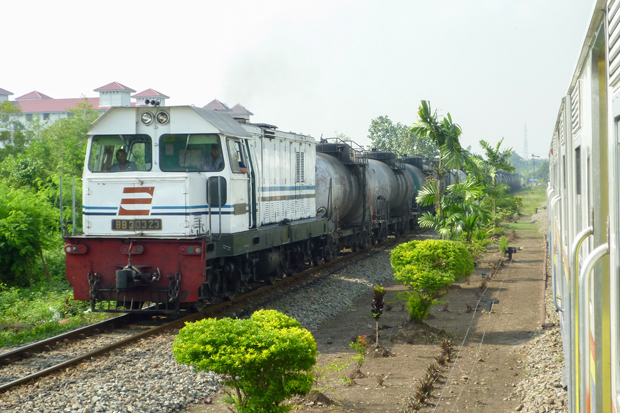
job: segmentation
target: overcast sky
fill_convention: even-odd
[[[495,145],[504,136],[504,149],[511,148],[524,157],[525,128],[527,124],[528,159],[534,154],[546,159],[559,106],[574,71],[594,6],[594,0],[423,0],[379,1],[347,0],[277,1],[273,0],[197,1],[32,1],[11,1],[3,5],[0,87],[12,92],[11,100],[35,90],[55,98],[98,97],[93,90],[115,80],[139,92],[151,88],[171,97],[166,104],[203,106],[216,98],[232,107],[239,102],[254,114],[252,121],[276,124],[280,129],[309,134],[318,139],[342,133],[364,146],[369,145],[368,128],[372,119],[385,114],[396,123],[413,124],[420,101],[428,99],[441,116],[449,112],[463,130],[462,145],[478,152],[481,138]]]

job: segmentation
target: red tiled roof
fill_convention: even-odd
[[[216,99],[215,99],[203,107],[203,109],[218,111],[230,112],[231,110],[229,107],[220,101]]]
[[[166,98],[164,99],[171,98],[153,89],[148,89],[144,91],[134,95],[132,95],[132,98],[142,98],[140,97],[149,98],[153,97]]]
[[[0,94],[11,95],[13,95],[13,93],[1,88],[0,89]]]
[[[136,92],[136,91],[132,89],[117,82],[113,82],[98,88],[93,91],[99,92],[104,91],[123,91]]]
[[[32,113],[55,112],[65,112],[71,109],[76,108],[78,103],[86,103],[91,105],[94,110],[104,110],[106,109],[99,106],[99,98],[86,98],[86,102],[84,98],[77,98],[55,99],[47,98],[49,99],[29,100],[22,100],[15,103],[22,109],[22,113]]]
[[[243,106],[239,104],[238,104],[233,107],[231,112],[230,115],[234,117],[236,115],[249,116],[254,114],[248,110]]]
[[[16,98],[16,100],[31,100],[50,99],[54,99],[50,97],[37,91],[33,91],[25,95]]]

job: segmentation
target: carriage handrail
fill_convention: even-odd
[[[582,390],[587,388],[587,369],[586,362],[589,357],[589,353],[584,350],[588,348],[589,316],[585,316],[590,293],[589,289],[590,285],[590,278],[593,269],[596,264],[601,258],[609,253],[609,243],[604,243],[595,249],[588,255],[584,261],[582,270],[579,274],[578,288],[580,293],[578,299],[579,323],[580,328],[579,335],[579,357],[580,361],[579,366],[580,370],[579,385]],[[579,401],[585,404],[585,397]],[[579,410],[585,412],[585,405]]]
[[[564,312],[564,308],[560,307],[557,301],[556,273],[555,268],[554,260],[552,258],[551,263],[553,271],[552,272],[552,292],[555,306],[557,311]],[[550,209],[550,216],[554,217],[555,207],[558,202],[562,196],[558,195],[552,199]],[[555,234],[553,230],[554,236],[552,242],[553,242],[555,238]]]

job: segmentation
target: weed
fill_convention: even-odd
[[[347,386],[352,386],[356,384],[357,384],[354,379],[355,379],[355,373],[351,373],[348,375],[343,375],[339,376],[340,382]]]
[[[378,386],[382,386],[384,385],[384,381],[388,378],[389,374],[389,373],[386,375],[380,374],[377,378],[377,384]]]

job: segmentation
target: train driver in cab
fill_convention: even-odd
[[[211,148],[211,153],[204,154],[201,162],[198,167],[200,171],[207,171],[211,172],[216,171],[221,171],[224,166],[223,158],[221,153],[221,149],[219,144],[213,144]]]
[[[122,148],[116,151],[116,155],[117,163],[111,166],[110,171],[136,171],[137,169],[135,162],[129,161],[128,160],[127,152]]]

